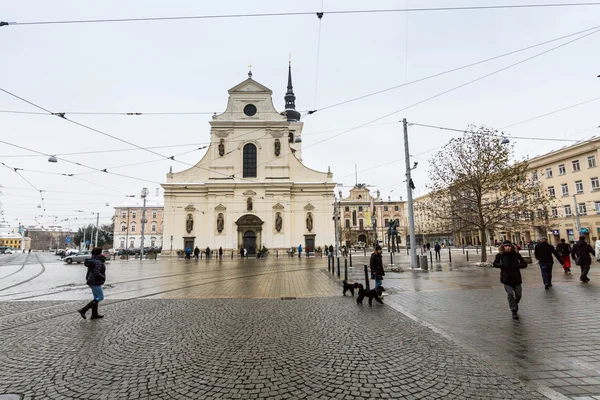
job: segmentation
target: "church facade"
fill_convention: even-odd
[[[273,105],[271,90],[254,80],[250,71],[247,79],[230,89],[227,107],[222,114],[214,115],[210,124],[210,145],[205,155],[195,166],[180,172],[169,172],[164,187],[164,218],[163,255],[171,254],[189,247],[219,249],[238,252],[243,246],[251,255],[265,246],[271,251],[302,247],[312,249],[335,243],[335,230],[333,220],[334,187],[332,172],[320,172],[306,167],[302,162],[302,133],[303,123],[299,112],[295,110],[295,97],[293,91],[290,66],[288,73],[288,88],[285,98],[285,112],[279,113]]]

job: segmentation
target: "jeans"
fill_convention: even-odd
[[[521,284],[513,286],[504,284],[504,287],[506,292],[509,305],[511,311],[518,311],[518,304],[522,296],[522,286]]]
[[[381,286],[382,286],[383,282],[383,279],[379,280],[376,279],[375,282],[375,288],[377,288]]]
[[[440,259],[441,261],[441,256],[440,251],[436,250],[435,252],[435,256],[436,260]]]
[[[92,290],[93,295],[94,299],[95,300],[99,302],[103,300],[104,298],[102,287],[103,286],[97,285],[99,286],[90,286],[90,287]]]
[[[553,263],[540,263],[540,267],[543,281],[544,285],[551,285],[552,277],[552,273]]]

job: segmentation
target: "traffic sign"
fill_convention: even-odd
[[[65,241],[67,242],[65,243],[70,243],[71,242],[71,238],[70,237],[66,237]]]

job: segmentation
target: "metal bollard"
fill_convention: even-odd
[[[390,255],[391,265],[394,265],[393,256],[393,252],[391,252]]]
[[[331,269],[331,257],[328,256],[328,271],[332,270]]]
[[[344,261],[344,279],[347,283],[348,277],[348,261],[346,258]]]
[[[365,263],[364,267],[365,281],[365,290],[370,290],[370,283],[368,269],[368,267]]]
[[[352,268],[353,267],[352,262],[352,253],[350,250],[350,268]]]
[[[339,259],[338,257],[337,272],[337,276],[339,280],[340,277],[340,266]]]
[[[409,247],[408,246],[406,247],[407,255],[409,255]]]
[[[449,249],[449,261],[451,264],[452,260],[451,249],[449,247],[448,251]]]
[[[431,250],[430,252],[430,262],[432,266],[433,264],[433,258]]]
[[[337,259],[337,273],[339,279],[340,273],[340,261],[338,256]],[[334,264],[334,269],[333,268],[332,273],[335,273],[335,270],[334,272],[335,266]]]
[[[479,248],[480,247],[476,246],[476,254],[479,254]]]
[[[465,250],[464,245],[462,249],[463,251],[463,256],[465,254]]]
[[[363,248],[364,252],[364,256],[366,256],[366,248],[367,247]]]
[[[466,260],[468,263],[469,259],[469,254],[467,249],[466,254]]]

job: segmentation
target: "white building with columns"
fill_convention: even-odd
[[[273,106],[271,90],[254,80],[250,71],[247,79],[230,89],[226,111],[219,115],[214,115],[210,125],[210,145],[204,157],[193,167],[180,172],[169,172],[163,185],[165,205],[163,254],[196,247],[239,251],[242,246],[252,255],[264,245],[271,251],[301,247],[313,249],[335,243],[335,231],[333,222],[334,184],[332,173],[313,170],[302,164],[302,133],[303,123],[299,112],[295,110],[295,97],[293,91],[290,66],[288,73],[288,88],[285,98],[285,112],[278,112]]]

